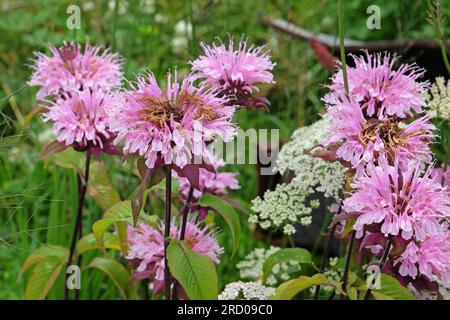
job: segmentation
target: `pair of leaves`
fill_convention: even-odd
[[[29,278],[26,286],[24,298],[27,300],[41,300],[45,298],[57,279],[61,271],[67,262],[69,252],[66,248],[59,246],[46,246],[39,248],[28,257],[24,263],[20,271],[20,276],[29,269],[34,266],[33,271]]]
[[[34,266],[34,268],[29,278],[26,286],[24,298],[27,300],[44,300],[60,275],[62,270],[65,270],[67,263],[69,252],[67,248],[59,246],[43,246],[34,251],[26,260],[21,269],[20,274],[21,275]],[[97,257],[89,264],[88,268],[97,268],[109,276],[112,280],[123,298],[126,299],[131,293],[129,286],[130,273],[126,268],[114,259],[108,258]],[[81,239],[77,246],[79,254],[99,247],[92,245],[93,234],[90,234]],[[114,244],[113,240],[116,240],[112,234],[106,234],[105,239],[112,248],[119,249],[118,243]]]
[[[168,266],[172,275],[181,285],[190,299],[195,300],[213,300],[217,299],[218,291],[218,280],[216,270],[213,262],[206,256],[197,253],[191,250],[185,242],[181,240],[173,239],[167,249]]]

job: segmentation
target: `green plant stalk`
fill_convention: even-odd
[[[190,49],[191,47],[191,55],[194,56],[195,56],[196,48],[196,42],[195,29],[195,25],[194,21],[193,12],[192,0],[189,0],[189,17],[191,24],[192,28],[191,41]]]
[[[344,9],[343,0],[339,0],[339,25],[340,47],[340,55],[342,67],[344,84],[344,87],[347,94],[349,93],[348,79],[347,74],[346,58],[345,54],[344,33]]]
[[[449,74],[450,74],[450,65],[447,54],[445,45],[445,41],[444,39],[440,39],[440,43],[441,51],[444,63]]]
[[[79,193],[78,204],[77,215],[71,242],[67,266],[68,268],[72,263],[77,239],[81,238],[82,232],[82,226],[83,206],[86,194],[89,177],[90,160],[91,156],[89,149],[87,149],[86,154],[85,166],[84,179],[78,175],[78,187]],[[64,286],[64,300],[68,300],[69,290],[67,286],[67,282],[69,275],[66,271]],[[81,262],[81,258],[79,258],[77,262],[77,266],[79,267]],[[78,293],[75,297],[79,297]]]
[[[113,19],[113,25],[112,36],[111,45],[111,49],[114,53],[115,50],[116,44],[116,36],[117,26],[119,7],[119,0],[115,0],[114,12]]]
[[[167,248],[169,244],[170,233],[171,221],[171,203],[172,181],[172,169],[170,165],[166,177],[165,202],[165,213],[164,224],[165,228],[164,233],[164,258],[165,262],[164,273],[164,277],[165,299],[170,301],[170,296],[171,276],[170,271],[168,266],[167,255]]]

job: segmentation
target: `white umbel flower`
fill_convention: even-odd
[[[292,181],[297,187],[306,190],[310,190],[311,193],[316,192],[323,193],[325,197],[330,197],[339,198],[339,194],[343,184],[345,176],[345,168],[338,162],[329,162],[319,158],[313,157],[305,152],[310,150],[315,152],[320,151],[319,145],[329,138],[330,133],[331,121],[329,118],[324,118],[311,125],[297,129],[293,134],[290,141],[283,146],[278,156],[276,169],[282,174],[289,170],[294,172],[295,176]]]
[[[309,194],[308,190],[302,190],[291,183],[289,184],[279,184],[274,191],[267,191],[264,195],[264,200],[258,197],[252,201],[252,209],[253,213],[250,215],[249,222],[252,223],[257,223],[264,229],[281,229],[286,234],[291,235],[295,233],[295,229],[294,224],[303,222],[304,225],[308,225],[311,223],[311,219],[301,219],[306,216],[309,216],[312,210],[311,206],[306,203],[306,199]]]
[[[264,286],[261,281],[251,282],[246,282],[238,281],[226,285],[222,293],[218,297],[219,300],[267,300],[273,293],[275,289],[273,288]]]
[[[429,94],[426,95],[426,100],[428,104],[429,110],[436,116],[443,119],[448,120],[450,119],[450,80],[448,80],[446,84],[444,77],[437,77],[434,84],[431,86]]]
[[[254,213],[250,216],[249,223],[257,223],[264,229],[271,229],[282,230],[283,234],[291,235],[295,233],[295,224],[310,226],[312,219],[310,213],[321,204],[319,200],[311,198],[321,193],[327,198],[338,199],[340,191],[344,183],[346,169],[338,162],[328,162],[320,158],[311,156],[307,151],[320,152],[320,145],[329,138],[331,123],[330,118],[324,118],[311,125],[297,129],[293,134],[290,141],[284,145],[278,156],[276,169],[282,174],[288,171],[292,171],[296,175],[289,184],[279,184],[274,191],[267,191],[262,199],[258,197],[252,201],[252,209]]]

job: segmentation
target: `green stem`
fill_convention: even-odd
[[[349,93],[349,89],[348,82],[347,73],[346,58],[345,54],[344,35],[344,9],[343,0],[339,0],[339,25],[340,47],[340,53],[342,68],[343,74],[344,86],[346,93]]]
[[[116,34],[118,17],[119,7],[119,0],[115,0],[114,12],[113,19],[113,27],[111,45],[111,49],[114,53],[115,50],[116,42]]]
[[[449,74],[450,74],[450,65],[447,54],[445,45],[445,41],[444,39],[440,39],[440,44],[442,56],[443,57],[444,63]]]
[[[195,26],[193,12],[192,0],[189,0],[189,13],[190,17],[189,17],[192,28],[191,40],[191,44],[190,46],[191,50],[191,54],[194,58],[195,57],[196,45]]]

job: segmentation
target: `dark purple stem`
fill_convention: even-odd
[[[84,180],[79,174],[77,175],[78,183],[78,196],[79,194],[78,203],[77,214],[71,242],[67,266],[68,267],[72,264],[76,243],[78,238],[81,238],[82,234],[82,225],[83,207],[84,201],[86,194],[89,177],[89,173],[90,163],[91,154],[89,149],[87,149],[86,154],[85,169],[84,176]],[[67,285],[67,281],[70,275],[66,272],[65,280],[64,299],[68,301],[69,290]],[[79,267],[81,263],[81,258],[79,258],[77,262],[77,266]],[[80,295],[77,293],[76,298]]]
[[[164,224],[165,228],[164,235],[164,257],[165,263],[164,274],[165,296],[166,300],[170,300],[170,296],[171,276],[170,271],[168,266],[167,255],[167,248],[169,244],[170,233],[171,221],[171,205],[172,173],[172,169],[170,165],[166,177],[166,184],[165,211],[165,215]]]
[[[353,229],[351,236],[350,243],[348,249],[347,257],[345,267],[343,276],[342,281],[342,289],[345,293],[346,291],[346,289],[348,280],[348,276],[351,262],[354,244],[356,235],[356,231],[354,230]],[[341,295],[341,300],[343,299],[343,295]]]
[[[387,261],[392,244],[392,239],[390,239],[387,244],[383,255],[381,260],[379,264],[379,269],[377,270],[381,273]],[[367,300],[369,297],[372,291],[372,289],[373,288],[369,287],[365,294],[364,299],[365,300]]]

